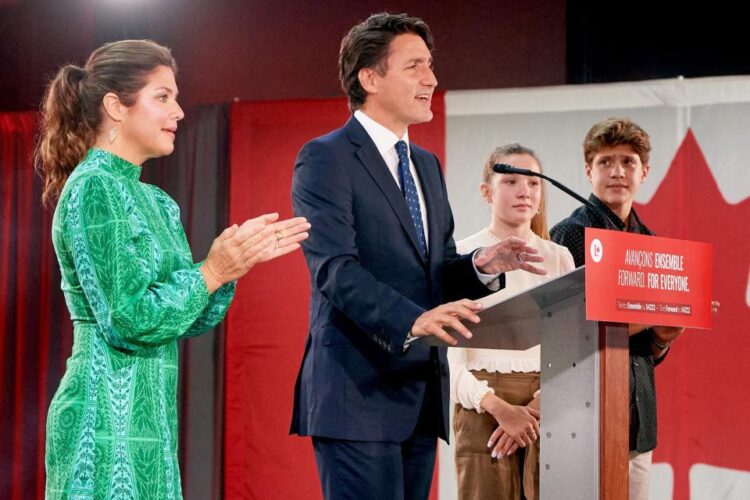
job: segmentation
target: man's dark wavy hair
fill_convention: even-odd
[[[366,101],[367,94],[361,85],[358,76],[361,68],[374,68],[383,76],[387,70],[387,59],[390,43],[398,35],[410,33],[421,37],[430,51],[434,48],[433,39],[430,29],[422,19],[415,17],[410,17],[406,14],[397,14],[379,13],[371,15],[368,19],[352,28],[342,40],[339,57],[339,76],[343,90],[348,97],[350,110],[354,111],[360,108]]]

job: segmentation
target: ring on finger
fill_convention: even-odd
[[[524,255],[527,253],[525,252],[520,252],[517,254],[517,258],[520,263],[525,263],[525,260]]]

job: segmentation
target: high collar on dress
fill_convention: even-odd
[[[94,162],[100,167],[112,174],[133,181],[139,181],[142,170],[140,166],[133,164],[118,156],[110,152],[97,148],[92,148],[87,153],[85,160]]]

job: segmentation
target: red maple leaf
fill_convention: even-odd
[[[750,375],[746,365],[750,357],[750,343],[744,338],[750,322],[750,311],[745,300],[750,262],[750,239],[745,232],[750,218],[750,197],[733,206],[723,198],[694,134],[689,130],[677,152],[667,174],[650,203],[635,207],[646,223],[657,235],[712,243],[714,247],[713,297],[721,302],[720,312],[715,315],[712,330],[688,330],[678,339],[664,363],[656,369],[658,404],[658,445],[654,457],[654,462],[668,462],[674,470],[674,498],[689,498],[689,474],[691,465],[698,463],[748,471],[750,467],[750,434],[745,427],[750,411]]]

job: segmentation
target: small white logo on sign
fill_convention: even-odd
[[[595,263],[599,263],[603,256],[603,247],[601,241],[596,237],[591,243],[590,250],[591,258]]]

